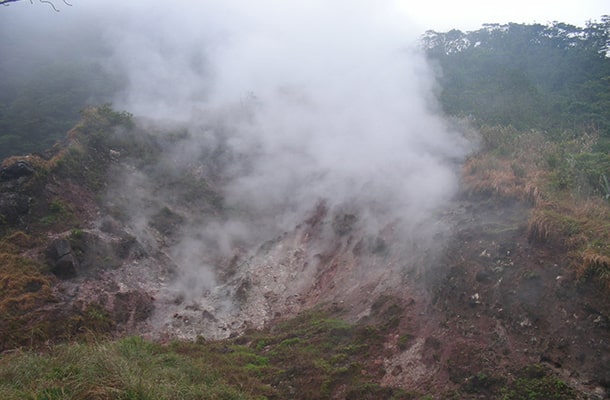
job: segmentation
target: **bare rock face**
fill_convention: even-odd
[[[26,161],[21,160],[1,169],[0,170],[0,180],[5,181],[19,179],[23,177],[27,177],[33,175],[35,172],[32,166]]]
[[[54,275],[61,279],[68,279],[76,277],[79,267],[78,260],[74,254],[71,244],[67,239],[56,239],[50,244],[45,253],[49,267]]]

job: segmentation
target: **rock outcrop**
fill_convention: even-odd
[[[35,173],[35,171],[31,164],[25,161],[21,160],[1,169],[0,170],[0,181],[8,181],[18,179],[25,177],[29,177]]]
[[[68,239],[55,239],[49,246],[45,252],[48,265],[52,273],[60,279],[68,279],[76,277],[78,275],[79,263],[77,258]]]

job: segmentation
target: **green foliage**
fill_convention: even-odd
[[[546,156],[546,162],[548,166],[552,171],[551,180],[553,187],[557,190],[566,190],[584,197],[597,196],[606,199],[610,198],[610,188],[606,177],[610,176],[610,154],[595,152],[580,152],[574,153],[565,149],[561,149]]]
[[[146,342],[139,338],[130,337],[116,342],[105,342],[92,345],[78,344],[58,346],[49,354],[17,353],[0,359],[0,392],[6,400],[23,398],[50,399],[178,399],[242,399],[253,398],[237,388],[231,387],[221,380],[214,370],[200,369],[196,360],[180,356],[158,345]]]
[[[69,133],[69,137],[74,141],[58,159],[54,171],[63,177],[73,180],[95,192],[99,192],[105,188],[108,169],[113,161],[113,153],[124,157],[131,155],[136,158],[146,159],[146,153],[159,151],[153,144],[146,142],[133,132],[134,124],[131,113],[114,111],[109,103],[98,107],[94,107],[83,110],[81,122]]]
[[[70,235],[70,241],[73,242],[78,242],[84,239],[84,234],[83,230],[76,228],[75,228],[71,230]]]
[[[313,311],[281,323],[268,330],[247,332],[243,337],[222,341],[174,342],[164,346],[133,337],[111,342],[98,339],[87,344],[57,345],[49,353],[20,352],[0,357],[0,393],[3,399],[40,398],[84,399],[88,398],[111,399],[270,399],[330,399],[341,393],[348,399],[419,399],[421,395],[378,385],[377,381],[383,373],[381,367],[371,364],[371,355],[383,351],[383,335],[374,327],[348,324],[319,311]],[[105,320],[106,316],[100,308],[90,308],[83,317],[96,321]]]
[[[610,137],[610,60],[607,56],[610,39],[610,18],[603,16],[601,22],[590,22],[584,29],[557,22],[549,25],[531,24],[484,25],[482,29],[466,33],[455,30],[444,33],[429,31],[422,38],[429,57],[439,63],[443,71],[441,79],[442,90],[440,103],[449,114],[472,116],[481,123],[505,125],[511,125],[520,130],[536,128],[551,131],[575,130],[592,127]]]
[[[539,279],[541,278],[540,274],[536,271],[531,270],[527,270],[523,272],[522,276],[524,280],[532,280]]]
[[[40,219],[40,223],[48,227],[54,225],[58,223],[65,223],[73,219],[73,214],[70,209],[68,205],[64,203],[61,199],[55,198],[49,202],[48,207],[48,213]]]
[[[350,386],[345,396],[345,400],[376,400],[380,399],[395,400],[413,400],[422,398],[420,393],[410,393],[398,388],[384,387],[374,383],[365,383],[365,384]],[[424,396],[423,399],[427,399]]]
[[[152,217],[149,225],[153,227],[158,231],[166,235],[170,235],[177,232],[184,221],[184,217],[178,214],[166,207],[164,207]]]
[[[602,189],[602,195],[605,201],[606,200],[610,200],[610,184],[607,178],[606,174],[602,174],[601,177],[600,181],[600,185]]]
[[[501,400],[519,400],[523,399],[534,400],[552,399],[561,400],[570,400],[575,398],[575,393],[567,384],[557,377],[549,374],[541,365],[533,365],[521,371],[520,376],[509,386],[501,389]]]
[[[116,111],[112,109],[111,103],[105,103],[96,109],[101,118],[105,119],[110,126],[123,126],[131,130],[134,127],[133,116],[131,113],[124,111]]]
[[[499,377],[494,376],[486,373],[481,372],[468,378],[462,386],[462,390],[467,393],[477,393],[488,394],[494,393],[497,389],[495,388],[504,383],[504,379]]]
[[[71,322],[75,325],[77,330],[81,332],[90,332],[98,335],[111,332],[110,331],[116,326],[110,315],[103,307],[94,303],[89,304],[81,315],[72,318]]]
[[[409,345],[413,342],[413,336],[409,334],[404,334],[400,336],[399,337],[397,344],[399,348],[403,351],[407,349]]]
[[[581,153],[574,156],[574,173],[581,186],[580,191],[586,194],[606,197],[608,193],[607,190],[607,181],[606,176],[610,176],[610,154],[600,153]]]

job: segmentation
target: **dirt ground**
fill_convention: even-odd
[[[462,199],[448,217],[455,218],[454,232],[437,267],[426,273],[423,296],[414,300],[425,304],[423,312],[412,316],[414,323],[405,322],[402,327],[417,338],[411,348],[397,354],[385,363],[391,368],[384,383],[429,388],[464,386],[473,376],[510,377],[529,364],[540,363],[550,368],[587,398],[606,398],[605,387],[608,383],[609,305],[603,289],[592,283],[577,281],[566,252],[551,243],[531,243],[526,234],[528,206],[520,202],[494,198],[479,197]]]
[[[499,381],[511,378],[527,365],[542,363],[586,398],[603,399],[610,384],[610,305],[606,291],[594,283],[578,281],[564,248],[553,243],[531,242],[527,236],[528,204],[496,197],[462,195],[448,209],[435,215],[438,226],[422,235],[406,236],[396,223],[372,233],[358,223],[357,216],[332,213],[322,205],[293,230],[255,247],[235,249],[233,256],[220,258],[214,254],[200,262],[214,266],[214,286],[188,294],[175,285],[176,280],[197,278],[182,275],[171,254],[172,239],[148,226],[145,242],[130,227],[110,218],[85,195],[86,201],[66,197],[73,192],[66,185],[60,195],[77,208],[78,214],[89,220],[81,230],[86,240],[80,253],[82,271],[75,278],[56,282],[54,311],[100,303],[117,322],[117,335],[136,334],[155,340],[220,339],[241,334],[246,328],[260,328],[313,307],[326,307],[348,321],[374,323],[379,299],[390,298],[400,309],[399,323],[387,336],[386,351],[373,361],[385,370],[381,384],[429,393],[443,393],[472,384],[481,386],[472,397],[483,396]]]
[[[389,296],[401,307],[400,324],[388,335],[386,352],[375,361],[386,369],[382,384],[430,393],[441,393],[472,384],[473,377],[487,377],[482,386],[513,377],[525,366],[539,363],[549,368],[586,398],[605,398],[608,383],[610,310],[604,290],[592,283],[577,281],[566,253],[552,243],[531,243],[526,234],[529,206],[521,202],[489,197],[464,197],[442,215],[447,230],[437,233],[434,253],[417,250],[418,257],[409,258],[409,247],[392,245],[400,236],[390,228],[371,239],[359,229],[330,233],[334,221],[322,210],[317,210],[310,219],[295,230],[260,248],[256,254],[235,262],[238,270],[215,293],[187,302],[169,302],[153,317],[168,337],[190,338],[188,332],[219,338],[237,334],[246,327],[260,327],[297,314],[301,310],[321,305],[334,309],[339,316],[353,322],[375,320],[375,301]],[[232,306],[224,310],[220,305],[229,298]]]

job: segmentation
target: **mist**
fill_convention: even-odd
[[[200,293],[217,285],[212,265],[216,255],[229,256],[244,243],[259,244],[297,227],[321,203],[333,214],[356,214],[358,228],[373,235],[393,223],[400,228],[405,242],[427,242],[444,228],[437,215],[449,206],[458,188],[458,165],[473,147],[461,131],[441,115],[434,95],[436,87],[433,71],[418,48],[419,32],[393,1],[310,1],[304,2],[180,1],[169,4],[141,2],[74,2],[74,6],[35,21],[46,10],[17,3],[12,11],[40,37],[51,31],[50,40],[25,40],[23,47],[12,45],[10,50],[39,56],[41,52],[68,59],[86,54],[125,82],[114,95],[114,108],[127,110],[148,126],[177,126],[189,133],[187,138],[166,148],[158,168],[172,168],[180,174],[200,169],[223,197],[225,209],[238,211],[230,215],[190,220],[184,224],[168,252],[181,271],[177,282],[188,293]],[[131,176],[127,169],[115,181],[107,197],[116,199],[123,192],[122,205],[130,210],[133,229],[141,241],[155,242],[145,233],[148,221],[157,210],[171,202],[171,195],[152,191],[151,177]],[[221,169],[211,175],[208,156],[222,146],[224,157]],[[0,18],[10,18],[4,9]]]
[[[450,161],[462,158],[467,145],[436,112],[433,94],[434,80],[430,69],[416,47],[417,32],[409,32],[408,23],[390,3],[365,4],[309,2],[305,5],[264,2],[253,6],[231,1],[221,5],[204,3],[132,12],[123,25],[110,27],[105,35],[114,45],[113,63],[128,76],[128,86],[117,96],[117,105],[142,116],[185,121],[193,128],[201,125],[206,116],[224,114],[223,129],[228,133],[231,150],[248,158],[248,170],[245,177],[238,168],[226,192],[229,203],[238,205],[245,200],[262,212],[305,207],[322,198],[341,203],[355,198],[368,204],[383,199],[391,209],[401,208],[409,219],[449,198],[455,187],[454,168]]]

